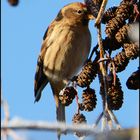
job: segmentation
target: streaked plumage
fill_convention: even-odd
[[[88,27],[89,15],[88,13],[85,5],[77,2],[78,3],[73,3],[66,6],[61,9],[56,18],[50,25],[45,33],[44,37],[43,38],[43,42],[40,54],[38,58],[37,67],[35,77],[35,101],[39,101],[39,100],[41,96],[41,92],[48,82],[50,82],[53,93],[55,99],[57,111],[57,120],[60,121],[65,121],[65,111],[64,107],[60,102],[58,96],[59,96],[59,92],[64,88],[68,80],[69,80],[74,76],[75,76],[86,60],[87,60],[90,49],[91,43],[91,36]]]

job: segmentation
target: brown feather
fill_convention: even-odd
[[[65,87],[66,82],[63,81],[68,81],[79,72],[80,68],[82,67],[86,60],[87,60],[91,45],[91,37],[90,32],[88,28],[88,21],[89,21],[87,13],[85,10],[86,6],[81,3],[77,2],[78,3],[73,3],[66,6],[62,8],[55,19],[50,25],[45,33],[43,38],[43,42],[40,54],[40,58],[42,65],[38,65],[36,74],[35,79],[35,89],[39,90],[39,88],[42,82],[42,88],[48,81],[50,82],[54,97],[56,105],[56,108],[57,120],[65,122],[65,108],[61,103],[59,99],[59,94],[61,90]],[[81,10],[80,14],[77,10]]]
[[[53,93],[54,99],[55,99],[56,107],[57,120],[63,122],[61,121],[65,122],[65,106],[61,104],[61,101],[59,99],[59,94],[60,92],[65,86],[63,82],[50,82]]]
[[[35,75],[34,86],[34,90],[35,102],[40,100],[41,94],[42,91],[47,84],[48,82],[48,80],[43,71],[43,63],[40,57],[39,57],[37,62],[37,66]]]

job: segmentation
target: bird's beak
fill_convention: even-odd
[[[84,8],[84,10],[87,15],[88,20],[92,20],[95,19],[95,18],[91,12],[86,8]]]
[[[87,14],[89,20],[92,20],[96,18],[90,13]]]

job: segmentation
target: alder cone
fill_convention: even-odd
[[[83,114],[77,113],[73,116],[72,122],[75,124],[86,123],[87,122],[85,116]]]
[[[121,17],[125,20],[129,18],[131,14],[132,12],[133,14],[133,7],[132,3],[129,2],[131,1],[126,1],[124,2],[123,0],[117,8],[116,11],[117,16]]]
[[[128,79],[126,83],[128,89],[130,89],[135,90],[140,89],[140,80],[139,82],[140,74],[140,70],[138,69],[137,71],[133,72],[129,78]]]
[[[118,87],[111,85],[113,86],[108,89],[108,94],[107,98],[108,106],[111,110],[119,110],[121,107],[123,103],[123,93],[120,87]]]
[[[17,6],[19,2],[19,0],[8,0],[8,3],[12,6]]]
[[[102,18],[102,23],[104,24],[109,23],[107,22],[116,16],[116,11],[117,7],[115,6],[114,6],[108,9],[107,10],[104,14]]]
[[[128,59],[132,59],[132,60],[137,58],[138,56],[139,58],[139,47],[138,43],[125,43],[123,46],[123,47],[125,51],[126,56]]]
[[[112,72],[109,76],[110,78],[108,80],[108,87],[109,85],[107,96],[108,107],[112,110],[119,110],[121,107],[123,103],[123,93],[120,81],[117,75],[116,76],[115,86],[113,80],[114,79],[113,76]]]
[[[72,124],[86,124],[87,121],[86,120],[85,116],[83,114],[77,113],[73,116],[72,122],[74,123]],[[75,133],[78,137],[82,137],[84,134],[81,132],[75,132]]]
[[[100,9],[100,7],[102,3],[103,0],[86,0],[85,2],[89,11],[92,13],[95,18],[96,18]]]
[[[120,43],[124,43],[129,41],[128,33],[130,29],[130,28],[129,24],[125,24],[122,28],[119,29],[115,36],[116,40]]]
[[[122,52],[118,53],[113,59],[115,66],[115,68],[116,72],[120,72],[124,70],[125,70],[125,69],[129,62],[129,60],[126,55],[123,49]]]
[[[77,80],[77,85],[81,87],[86,87],[90,85],[90,84],[93,80],[94,79],[95,79],[97,72],[97,65],[94,63],[90,61],[86,63],[81,72],[78,76],[76,82]]]
[[[121,17],[116,17],[118,16],[115,17],[110,20],[109,21],[107,25],[106,23],[106,27],[105,31],[108,37],[111,38],[115,35],[118,30],[119,29],[125,24],[125,20]]]
[[[115,38],[110,39],[110,38],[106,37],[105,39],[103,39],[102,43],[103,41],[103,46],[104,50],[113,51],[118,49],[121,48],[122,44],[118,42]]]
[[[77,91],[73,88],[75,87],[70,86],[72,87],[67,87],[63,90],[65,91],[60,92],[59,97],[60,100],[63,105],[68,106],[70,105],[77,94]]]
[[[97,103],[96,104],[97,98],[96,97],[95,90],[90,88],[86,88],[88,89],[83,90],[82,99],[82,103],[84,107],[84,110],[87,111],[91,111],[95,108]]]

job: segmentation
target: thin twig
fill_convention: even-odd
[[[90,56],[89,55],[89,60],[91,60],[94,53],[95,52],[97,52],[98,46],[97,44],[92,50]]]
[[[77,108],[77,113],[79,114],[80,113],[79,104],[79,99],[78,95],[75,95]]]
[[[113,123],[111,118],[108,112],[106,113],[108,113],[107,118],[107,123],[110,130],[114,129],[113,128]]]
[[[101,130],[103,133],[106,127],[107,121],[107,117],[106,119],[105,115],[103,115],[102,120]]]
[[[105,99],[103,107],[104,111],[104,115],[105,113],[105,111],[107,107],[107,102],[106,104],[107,96],[107,79],[106,81],[107,72],[106,71],[104,62],[100,62],[99,64],[101,73],[103,78],[104,87]],[[100,52],[100,59],[104,59],[104,53],[102,40],[101,31],[101,25],[100,25],[98,26],[97,27],[98,37],[98,41]]]
[[[98,15],[95,22],[95,26],[98,26],[100,23],[105,10],[106,5],[108,1],[109,0],[103,0],[103,1],[100,8]]]
[[[4,116],[3,126],[6,127],[8,126],[10,118],[9,106],[7,101],[2,99],[1,98],[2,103],[1,101],[4,110],[4,114],[5,118]],[[8,140],[9,135],[10,136],[15,140],[24,140],[16,134],[13,130],[9,129],[4,129],[0,132],[2,132],[2,136],[3,140]]]
[[[111,60],[108,58],[102,58],[98,60],[98,63],[105,61]]]
[[[103,115],[103,112],[102,112],[97,119],[94,125],[93,124],[93,128],[96,128],[101,119]]]
[[[112,71],[113,75],[113,83],[115,87],[116,83],[116,69],[114,61],[111,59],[109,55],[106,55],[108,59],[110,59],[109,63],[107,63],[108,68]]]
[[[105,127],[106,123],[107,123],[111,130],[112,128],[112,122],[113,124],[112,120],[114,120],[117,125],[118,128],[119,126],[119,124],[117,124],[118,122],[115,116],[112,112],[113,111],[109,110],[107,100],[108,85],[107,82],[107,72],[104,61],[100,61],[99,65],[100,67],[101,74],[103,81],[102,81],[104,86],[103,87],[103,91],[101,91],[105,93],[101,95],[104,96],[103,99],[103,113],[104,113],[102,121],[102,130],[104,130],[106,126]],[[104,57],[104,53],[102,41],[101,30],[101,25],[99,25],[97,26],[98,36],[98,41],[100,52],[100,60],[107,60]]]
[[[112,120],[116,123],[117,129],[121,129],[121,124],[120,126],[119,122],[114,114],[111,110],[108,110],[108,112]]]

